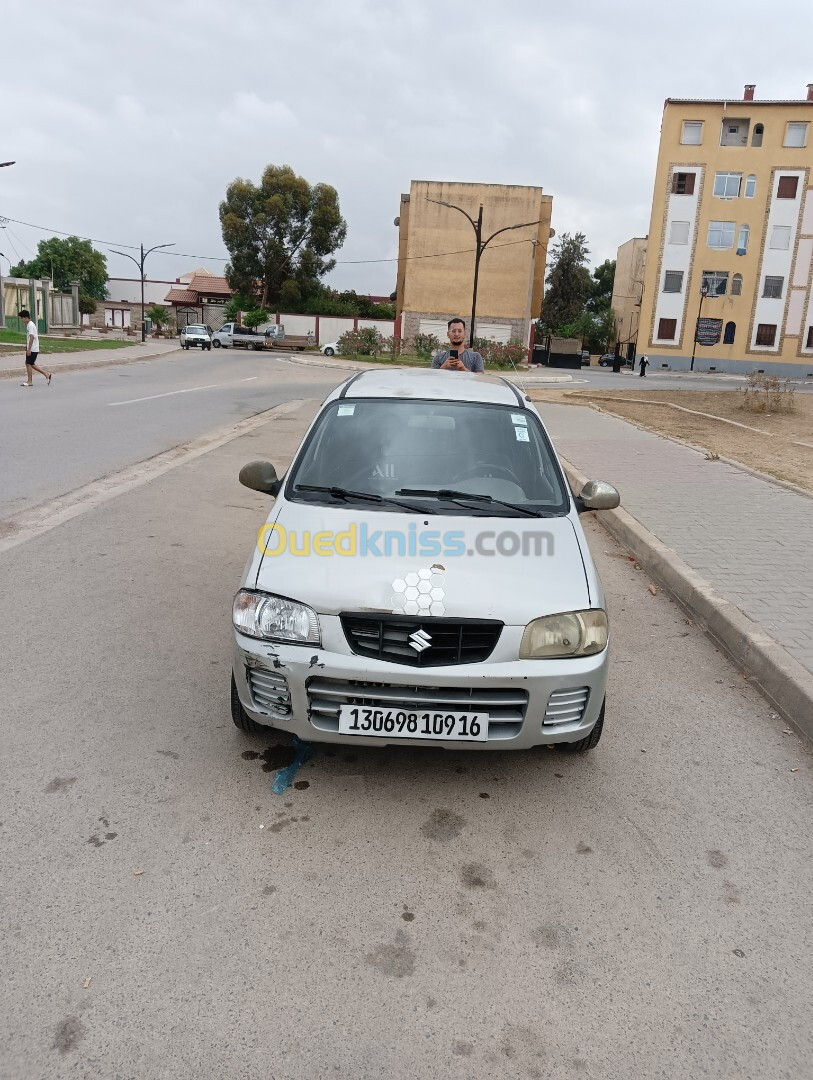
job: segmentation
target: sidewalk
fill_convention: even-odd
[[[709,460],[700,452],[590,408],[535,402],[559,451],[577,470],[592,479],[605,479],[619,488],[622,508],[665,545],[720,596],[750,619],[757,637],[760,629],[774,639],[810,676],[809,689],[813,680],[813,499],[723,462]],[[813,715],[791,717],[798,724],[813,730]]]
[[[163,341],[156,340],[115,349],[99,349],[62,353],[42,353],[38,361],[38,365],[55,372],[65,372],[81,370],[95,367],[125,364],[163,357],[172,352],[181,352],[178,340]],[[0,345],[0,379],[6,378],[25,377],[24,350],[20,349],[13,352],[4,352]]]

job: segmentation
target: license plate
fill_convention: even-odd
[[[430,739],[452,741],[488,741],[488,715],[468,712],[432,711],[411,711],[392,709],[377,709],[358,706],[345,705],[340,707],[339,724],[339,734],[359,736],[412,739]]]

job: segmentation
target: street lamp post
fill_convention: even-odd
[[[703,302],[709,293],[709,284],[705,281],[701,284],[700,295],[701,296],[696,323],[690,367],[690,371],[693,371],[694,367],[695,356],[700,318],[701,318]]]
[[[174,243],[156,245],[144,252],[143,243],[140,246],[140,260],[124,252],[118,251],[114,249],[108,249],[112,252],[128,258],[132,261],[139,267],[141,287],[141,342],[145,343],[145,318],[144,309],[145,305],[144,292],[144,265],[146,257],[153,251],[174,246]]]
[[[483,242],[482,237],[483,203],[480,204],[476,222],[467,211],[457,205],[427,197],[427,201],[453,209],[463,214],[472,226],[476,240],[471,319],[469,336],[470,348],[474,348],[476,308],[480,261],[483,253],[488,244],[498,235],[504,232],[541,224],[543,219],[509,226],[496,230]]]

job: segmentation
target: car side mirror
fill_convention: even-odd
[[[282,480],[277,477],[275,468],[271,463],[264,461],[253,461],[243,466],[239,473],[239,480],[242,485],[253,490],[276,497],[282,486]]]
[[[578,514],[590,511],[613,509],[620,505],[620,495],[616,488],[607,482],[600,481],[588,481],[575,499]]]

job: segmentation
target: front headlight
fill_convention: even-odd
[[[238,632],[254,638],[298,644],[321,645],[320,627],[317,614],[310,607],[292,600],[264,593],[240,590],[235,598],[233,606],[233,625]]]
[[[586,610],[546,616],[536,619],[526,626],[521,643],[519,655],[521,659],[558,658],[593,655],[606,649],[608,638],[608,626],[606,612],[600,609]]]

